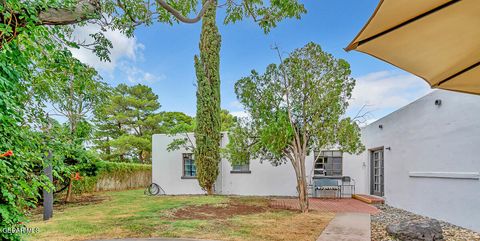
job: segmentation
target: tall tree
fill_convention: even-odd
[[[34,78],[34,88],[38,88],[37,92],[42,92],[43,100],[54,109],[54,114],[59,115],[66,118],[70,128],[72,139],[76,137],[75,133],[79,124],[83,121],[87,120],[96,106],[104,101],[108,93],[108,86],[104,83],[100,81],[100,77],[95,69],[88,66],[73,57],[69,51],[65,50],[56,53],[54,57],[56,61],[36,65],[42,67],[43,71],[39,71]],[[59,55],[65,55],[60,57]]]
[[[180,133],[191,132],[195,129],[194,127],[195,123],[194,118],[182,112],[161,112],[159,116],[159,123],[158,134],[173,134]]]
[[[69,128],[69,138],[65,140],[74,148],[83,149],[85,141],[89,138],[91,127],[90,128],[89,117],[96,106],[105,100],[108,92],[108,86],[100,80],[96,70],[82,63],[78,60],[72,57],[68,50],[54,52],[56,61],[39,63],[37,66],[43,69],[34,76],[33,88],[42,95],[45,106],[51,106],[54,110],[54,114],[66,118],[66,123]],[[69,183],[66,197],[66,201],[69,202],[71,198],[72,183],[73,179],[68,175]],[[75,155],[72,154],[68,159],[71,166],[76,164],[80,161],[75,159]]]
[[[113,89],[111,94],[107,100],[103,104],[96,107],[94,111],[94,124],[95,122],[94,143],[96,148],[100,153],[102,159],[112,161],[118,159],[121,161],[125,161],[126,152],[121,152],[118,150],[114,150],[112,146],[112,141],[127,133],[128,129],[126,125],[129,121],[129,117],[127,115],[129,108],[128,104],[126,100],[129,96],[128,91],[128,85],[120,85]]]
[[[151,150],[151,135],[158,132],[161,117],[158,111],[160,107],[158,100],[158,96],[154,94],[152,89],[147,86],[139,84],[134,86],[128,86],[124,84],[120,84],[114,90],[112,96],[95,110],[95,123],[97,123],[98,128],[95,133],[95,143],[98,148],[106,159],[113,159],[117,158],[121,161],[126,161],[126,158],[131,157],[143,163],[150,162]]]
[[[196,148],[195,149],[195,156],[197,171],[197,178],[201,187],[209,194],[213,194],[214,190],[214,184],[219,172],[218,164],[220,160],[221,123],[220,116],[220,81],[219,66],[221,39],[216,22],[216,9],[217,1],[213,1],[212,5],[208,7],[202,21],[202,28],[200,40],[200,56],[195,56],[194,60],[197,78],[197,107],[195,135]],[[203,0],[204,4],[209,0]]]
[[[338,146],[342,151],[356,153],[361,152],[364,148],[360,141],[359,127],[353,119],[344,116],[355,82],[350,76],[351,71],[348,63],[344,60],[335,58],[331,55],[322,51],[321,47],[314,43],[310,43],[305,46],[294,51],[283,61],[279,65],[273,64],[269,65],[264,74],[260,74],[253,70],[250,76],[240,79],[235,85],[235,90],[237,97],[251,117],[238,123],[229,135],[230,141],[226,149],[227,156],[234,163],[246,163],[252,159],[257,158],[269,161],[273,164],[277,165],[290,162],[296,174],[298,195],[302,212],[308,212],[308,201],[306,183],[305,157],[314,150],[320,150],[334,146]]]

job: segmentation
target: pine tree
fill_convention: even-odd
[[[220,86],[219,63],[221,39],[216,22],[216,11],[217,1],[214,1],[207,10],[202,20],[202,27],[200,41],[200,56],[195,56],[194,60],[197,78],[197,107],[195,135],[196,142],[195,155],[197,170],[197,176],[200,186],[209,194],[213,194],[214,190],[214,184],[219,172],[218,167],[220,159],[221,124],[220,117],[221,110],[220,105]],[[203,0],[204,4],[207,1]]]
[[[114,89],[114,92],[107,102],[97,108],[95,112],[95,121],[97,128],[95,135],[95,141],[96,147],[101,153],[104,159],[111,160],[128,161],[128,159],[135,160],[144,163],[151,161],[151,136],[158,132],[160,119],[160,115],[158,111],[161,105],[158,101],[158,96],[154,94],[152,89],[147,86],[139,84],[134,86],[129,86],[121,84]]]

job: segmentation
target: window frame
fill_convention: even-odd
[[[232,168],[230,172],[230,173],[235,174],[250,174],[251,172],[250,167],[250,163],[245,163],[247,164],[236,165],[232,164],[231,167]],[[234,170],[236,169],[234,168],[239,166],[243,166],[243,167],[247,166],[248,167],[247,170]]]
[[[314,154],[314,161],[315,159],[314,168],[314,172],[315,174],[315,169],[317,169],[317,162],[321,161],[322,162],[323,170],[323,175],[321,174],[314,175],[314,177],[319,177],[323,176],[328,177],[342,177],[343,175],[343,154],[344,153],[339,150],[326,150],[322,151],[315,151]],[[340,169],[334,167],[337,166],[339,165]],[[340,158],[340,163],[338,163],[338,158],[339,160]],[[334,173],[340,173],[339,175]],[[337,161],[334,161],[335,158]]]
[[[197,179],[196,165],[195,160],[193,156],[193,153],[182,153],[182,174],[181,179]],[[186,173],[185,165],[187,160],[192,160],[195,167],[195,176],[189,176],[185,175]]]

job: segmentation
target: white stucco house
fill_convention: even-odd
[[[311,183],[318,178],[341,179],[344,175],[354,179],[356,193],[380,196],[384,198],[387,204],[423,215],[447,221],[480,232],[480,96],[437,90],[374,122],[362,129],[362,141],[367,150],[359,155],[351,155],[333,150],[321,151],[308,156],[306,162],[308,173],[307,181]],[[252,159],[249,165],[233,166],[226,160],[220,160],[220,174],[215,185],[215,192],[221,194],[280,196],[297,196],[295,174],[290,163],[274,167],[270,163]],[[185,149],[168,152],[167,147],[175,137],[164,135],[153,135],[153,182],[159,184],[167,194],[204,194],[195,178],[196,171],[192,155]],[[221,145],[225,145],[229,139],[224,135]],[[315,164],[316,155],[322,155]]]
[[[266,162],[262,163],[258,160],[252,160],[249,165],[236,166],[232,166],[228,160],[222,159],[220,165],[220,172],[215,185],[215,192],[219,194],[250,195],[273,196],[297,196],[295,174],[290,164],[277,166],[275,167]],[[171,136],[160,134],[153,136],[152,170],[153,174],[153,182],[161,186],[164,190],[166,194],[201,194],[205,193],[200,187],[195,177],[196,172],[191,152],[184,149],[168,152],[167,145],[177,138],[183,138],[183,136]],[[308,171],[312,169],[313,161],[313,155],[307,158]],[[228,140],[227,135],[223,135],[221,145],[225,146]],[[189,134],[193,142],[194,139],[193,134]]]
[[[479,178],[480,164],[480,96],[437,90],[382,118],[362,129],[362,141],[367,150],[359,156],[343,154],[343,175],[350,176],[356,180],[356,192],[382,196],[389,205],[427,216],[447,221],[454,224],[475,230],[480,232],[480,182]]]

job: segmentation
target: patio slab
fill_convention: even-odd
[[[333,241],[331,240],[340,241],[370,241],[371,239],[370,214],[364,213],[338,213],[332,221],[328,225],[317,240],[318,241]]]
[[[310,210],[322,211],[324,212],[347,213],[359,213],[376,214],[380,212],[376,207],[355,199],[348,198],[336,199],[330,199],[310,198]],[[288,209],[299,209],[298,199],[292,198],[277,198],[273,199],[271,205],[275,207],[283,208]]]

